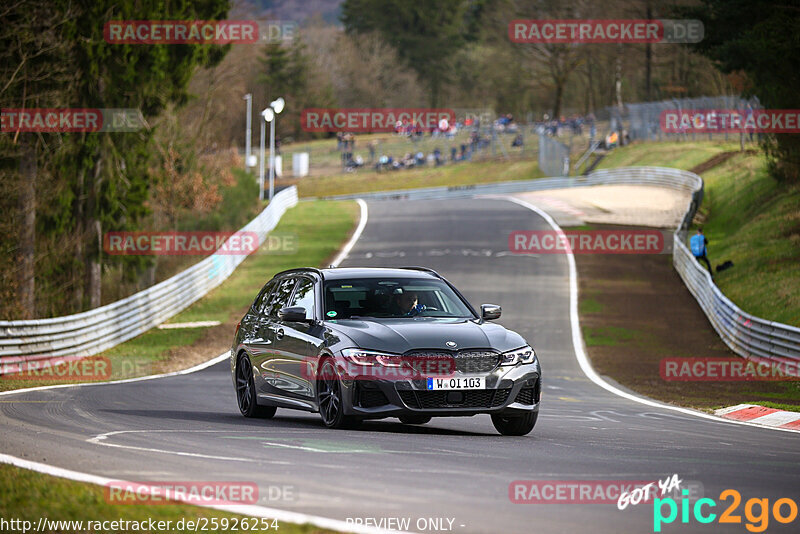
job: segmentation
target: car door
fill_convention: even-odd
[[[281,340],[280,349],[282,353],[282,369],[286,382],[287,394],[297,395],[304,398],[313,398],[315,391],[312,384],[316,367],[316,359],[323,341],[321,337],[322,325],[318,322],[283,321],[279,319],[276,324],[277,330],[276,334]],[[317,318],[320,304],[317,300],[317,293],[314,279],[307,276],[301,276],[286,307],[303,307],[306,311],[306,318],[312,320]]]
[[[273,279],[264,286],[243,318],[240,324],[240,344],[246,351],[254,368],[258,369],[258,365],[265,357],[265,352],[270,349],[271,340],[264,337],[266,316],[264,310],[277,284],[277,280]],[[257,371],[253,376],[257,391],[261,384],[261,376]]]
[[[253,365],[257,372],[258,377],[256,387],[260,394],[276,394],[286,390],[283,377],[285,364],[282,347],[283,341],[283,335],[278,335],[277,313],[281,308],[286,306],[292,294],[297,281],[295,276],[286,276],[276,280],[276,285],[269,298],[265,299],[259,315],[258,325],[255,336],[259,343],[253,343]]]

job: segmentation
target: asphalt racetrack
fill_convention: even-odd
[[[410,518],[410,530],[437,531],[426,518],[450,518],[441,524],[455,532],[516,533],[653,533],[653,504],[640,504],[620,512],[614,504],[515,504],[508,497],[512,481],[657,480],[676,474],[719,504],[713,511],[719,515],[731,501],[720,502],[719,493],[729,488],[739,491],[743,501],[733,513],[741,517],[741,524],[699,524],[690,513],[689,522],[664,525],[663,532],[747,532],[744,502],[751,498],[775,499],[787,497],[800,502],[800,435],[715,421],[635,402],[608,392],[589,380],[578,365],[570,336],[568,263],[565,255],[516,256],[508,252],[508,234],[514,230],[550,229],[542,218],[524,207],[498,198],[445,201],[391,201],[370,203],[368,225],[343,266],[428,266],[445,275],[476,306],[492,302],[504,306],[500,324],[519,332],[535,347],[543,366],[544,386],[539,422],[531,435],[516,438],[498,436],[488,416],[436,419],[424,426],[402,426],[397,419],[365,423],[359,431],[325,430],[318,415],[279,409],[274,420],[248,420],[239,415],[227,360],[193,374],[137,382],[35,391],[0,397],[0,452],[33,461],[110,478],[143,481],[221,480],[257,482],[261,491],[260,505],[332,518]],[[768,532],[796,532],[800,519],[784,526],[770,516]],[[269,487],[291,487],[291,494],[270,495]]]

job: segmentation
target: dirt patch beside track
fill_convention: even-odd
[[[707,409],[744,403],[776,402],[800,406],[800,402],[786,398],[789,392],[797,389],[799,382],[684,382],[663,380],[659,373],[661,359],[669,357],[736,357],[722,341],[672,266],[671,255],[617,255],[577,254],[576,258],[579,282],[580,319],[589,357],[597,371],[612,378],[624,386],[653,398],[680,405]],[[596,229],[633,229],[629,226],[592,225]]]
[[[716,155],[690,169],[689,171],[699,175],[723,163],[732,157],[743,152],[738,151],[726,151],[728,152],[723,152]],[[756,150],[751,149],[744,151],[745,154],[755,155],[759,152]]]

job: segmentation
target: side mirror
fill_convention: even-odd
[[[484,320],[492,320],[500,318],[502,311],[501,306],[492,304],[481,304],[481,318]]]
[[[296,307],[287,307],[281,308],[278,312],[278,318],[283,321],[292,322],[307,322],[306,311],[303,307],[298,306]]]

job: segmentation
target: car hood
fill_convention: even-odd
[[[479,324],[474,320],[425,317],[427,318],[379,319],[348,319],[325,322],[330,328],[347,337],[359,348],[401,354],[413,349],[429,349],[458,350],[482,348],[489,348],[502,352],[515,349],[525,345],[525,341],[520,335],[497,324],[485,323]],[[448,341],[456,342],[457,347],[447,346]]]

